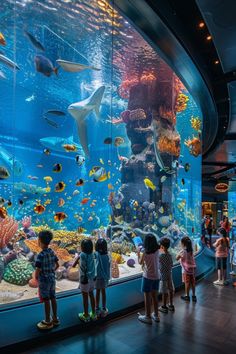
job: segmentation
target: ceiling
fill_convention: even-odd
[[[204,118],[203,137],[203,193],[214,194],[214,185],[220,180],[229,181],[236,180],[236,39],[236,0],[138,0],[114,0],[115,5],[144,33],[153,45],[158,47],[165,59],[182,79],[194,97],[199,96],[199,104],[202,110]],[[203,28],[198,27],[200,22],[204,23]]]

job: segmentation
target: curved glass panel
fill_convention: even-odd
[[[112,260],[112,277],[117,280],[140,274],[142,269],[137,263],[136,248],[142,245],[146,233],[151,232],[159,239],[165,235],[171,239],[171,251],[174,256],[179,248],[181,236],[188,234],[197,243],[200,233],[201,162],[201,114],[193,99],[171,69],[132,26],[105,0],[78,1],[62,0],[28,1],[6,1],[1,5],[2,10],[0,17],[2,32],[0,66],[0,124],[1,128],[0,167],[1,176],[0,185],[0,304],[37,297],[37,285],[34,278],[35,260],[40,249],[37,242],[37,232],[49,227],[55,235],[51,246],[59,257],[60,268],[57,272],[57,292],[78,289],[79,270],[70,267],[84,237],[91,237],[95,241],[102,236],[107,239]]]

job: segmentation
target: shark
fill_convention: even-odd
[[[76,148],[74,152],[77,154],[79,154],[82,152],[82,148],[80,144],[75,143],[73,139],[73,136],[71,136],[67,138],[59,137],[49,137],[41,138],[40,141],[41,144],[50,150],[61,152],[65,152],[64,145],[74,145],[75,147]]]
[[[84,100],[76,103],[71,104],[68,108],[68,111],[72,116],[75,120],[77,125],[79,139],[84,152],[87,157],[89,157],[88,139],[87,134],[87,129],[86,118],[93,110],[98,118],[99,118],[99,110],[101,103],[102,98],[105,90],[105,86],[101,86],[93,92],[91,96]]]
[[[0,161],[2,161],[5,166],[16,176],[21,176],[23,172],[23,164],[19,160],[15,158],[15,156],[1,146],[0,147]]]

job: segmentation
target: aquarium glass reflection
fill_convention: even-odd
[[[59,258],[60,266],[56,273],[58,291],[65,291],[78,288],[79,270],[71,267],[75,254],[79,251],[81,239],[87,237],[108,239],[112,262],[112,281],[139,275],[142,268],[138,265],[136,251],[147,233],[154,233],[158,239],[166,235],[171,241],[171,252],[174,257],[180,246],[181,237],[187,234],[197,242],[200,234],[201,176],[201,113],[190,94],[172,70],[134,28],[105,0],[72,1],[68,0],[6,1],[1,4],[0,25],[0,174],[0,304],[37,297],[37,283],[34,277],[35,258],[40,250],[37,241],[37,232],[48,227],[53,230],[54,239],[51,245]]]

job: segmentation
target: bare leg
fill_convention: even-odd
[[[100,289],[96,289],[96,309],[98,309],[100,304]]]
[[[106,309],[106,289],[104,288],[100,291],[102,291],[102,305],[103,309]]]
[[[226,269],[223,269],[222,272],[222,282],[226,281]]]
[[[195,296],[195,284],[192,283],[191,285],[192,291],[192,296]]]
[[[173,305],[173,291],[170,291],[169,294],[169,301],[170,305]]]
[[[91,306],[92,313],[95,313],[95,300],[93,291],[89,292],[89,294]]]
[[[50,322],[51,318],[50,320],[50,300],[45,300],[44,302],[45,316],[45,320],[46,322]]]
[[[88,293],[84,292],[82,292],[83,301],[84,313],[84,314],[86,317],[89,316],[88,309]]]
[[[145,308],[145,313],[147,317],[150,317],[151,315],[151,296],[150,292],[144,292]]]
[[[185,295],[189,296],[190,288],[190,284],[186,282],[185,283]]]
[[[51,301],[52,310],[53,316],[53,320],[57,320],[57,305],[56,298],[52,298]]]
[[[155,315],[158,316],[158,294],[156,290],[153,290],[151,293],[151,294],[153,305]]]
[[[218,280],[221,281],[222,279],[221,273],[221,269],[218,269],[217,274],[218,272]]]
[[[163,306],[165,306],[166,308],[168,296],[168,293],[165,293],[161,296],[163,296]]]

